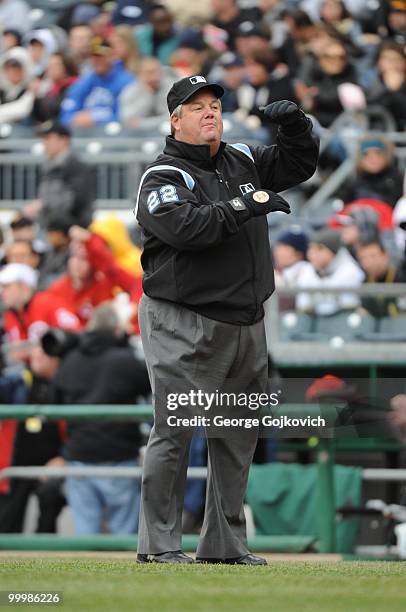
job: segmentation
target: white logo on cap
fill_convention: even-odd
[[[190,82],[194,85],[200,82],[207,82],[205,77],[201,76],[194,76],[189,78]]]

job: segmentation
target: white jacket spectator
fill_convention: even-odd
[[[340,238],[339,233],[332,230],[321,230],[315,234],[310,243],[308,254],[308,258],[312,266],[303,271],[298,279],[298,288],[319,288],[325,290],[330,288],[351,287],[358,287],[363,283],[364,273],[351,256],[348,251],[340,246]],[[352,292],[331,293],[326,292],[316,293],[301,293],[297,296],[296,308],[301,311],[312,312],[318,315],[331,315],[341,310],[356,308],[360,303],[359,297]]]
[[[49,29],[44,28],[30,31],[25,38],[24,41],[30,55],[30,57],[34,67],[34,72],[36,77],[40,77],[43,75],[47,68],[50,56],[57,51],[58,45],[55,37]]]
[[[165,70],[157,59],[152,57],[148,57],[141,60],[138,74],[139,80],[128,85],[122,92],[120,96],[120,119],[129,127],[137,127],[142,124],[142,120],[148,118],[161,116],[167,119],[167,107],[166,96],[173,83],[176,78],[172,78]]]
[[[15,123],[27,118],[31,113],[34,100],[34,94],[28,89],[32,74],[32,65],[27,51],[24,48],[16,47],[9,50],[2,58],[0,69],[0,124],[5,123]]]

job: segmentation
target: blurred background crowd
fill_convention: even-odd
[[[367,283],[406,283],[405,129],[406,125],[406,0],[215,0],[164,0],[160,3],[143,0],[30,0],[0,0],[0,160],[28,141],[40,144],[41,160],[33,197],[25,197],[16,210],[0,204],[0,276],[3,328],[1,360],[0,401],[4,404],[127,404],[150,400],[150,388],[139,340],[137,305],[142,293],[141,242],[138,228],[110,202],[107,212],[99,207],[100,167],[80,154],[80,139],[108,137],[113,150],[115,134],[128,141],[152,139],[167,127],[166,94],[174,80],[196,73],[221,83],[227,91],[222,101],[227,141],[237,132],[250,141],[272,144],[277,136],[258,108],[278,99],[293,99],[308,113],[321,140],[321,156],[316,175],[299,188],[285,194],[294,211],[288,220],[278,213],[269,221],[278,288],[293,288],[297,294],[280,298],[280,310],[306,317],[325,317],[355,315],[369,333],[381,333],[386,320],[399,321],[406,307],[405,296],[360,296],[355,289]],[[77,533],[96,533],[105,528],[114,533],[131,533],[137,529],[138,486],[135,480],[109,478],[81,480],[67,477],[61,490],[61,480],[0,479],[0,532],[22,531],[27,500],[34,490],[39,500],[38,531],[55,531],[57,517],[68,499]],[[34,417],[25,421],[3,421],[0,427],[0,468],[12,465],[135,465],[149,428],[122,421],[44,422]],[[190,484],[184,521],[192,529],[198,523],[203,501],[203,483]],[[3,201],[16,199],[21,175],[0,161],[0,193]],[[404,427],[406,403],[402,397],[395,402],[396,426]],[[204,464],[204,444],[198,439],[192,450],[192,464]],[[310,332],[303,317],[304,328],[295,328],[296,340]],[[326,294],[325,290],[346,286],[347,292]],[[267,446],[259,455],[267,462],[272,454]],[[138,190],[134,180],[131,196]]]

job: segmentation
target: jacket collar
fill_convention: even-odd
[[[202,161],[211,162],[218,159],[222,155],[223,151],[226,146],[225,142],[221,141],[219,150],[215,156],[211,158],[209,145],[195,145],[176,140],[171,136],[166,136],[166,144],[164,149],[164,153],[175,157],[179,157],[192,160],[193,161]]]

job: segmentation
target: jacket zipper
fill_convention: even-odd
[[[256,284],[256,278],[254,261],[255,257],[248,233],[244,224],[243,230],[246,234],[248,246],[251,254],[252,262],[252,289],[255,306],[255,315],[258,311],[258,301],[256,292],[255,288]],[[229,197],[233,197],[231,194],[228,182],[223,177],[220,171],[215,167],[214,169],[218,180],[220,184],[225,185],[228,192]]]

